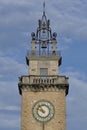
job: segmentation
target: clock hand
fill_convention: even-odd
[[[39,110],[43,113],[45,113],[45,110],[40,106],[39,105]]]
[[[43,113],[45,113],[45,110],[41,108],[39,110]]]

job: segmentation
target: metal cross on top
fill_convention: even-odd
[[[45,0],[44,0],[43,5],[43,13],[45,13]]]

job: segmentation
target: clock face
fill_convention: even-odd
[[[55,112],[53,104],[50,102],[45,100],[41,100],[37,102],[33,105],[32,112],[35,119],[40,122],[45,122],[49,121],[53,118],[54,114],[54,110]]]

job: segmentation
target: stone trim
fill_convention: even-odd
[[[64,90],[62,91],[66,90],[65,91],[66,96],[68,94],[69,86],[68,84],[54,84],[56,85],[52,84],[47,84],[49,85],[43,84],[32,84],[34,85],[26,84],[20,84],[18,85],[19,89],[19,92],[22,96],[22,91],[25,91],[28,92],[26,91],[31,92],[54,92],[61,91]]]

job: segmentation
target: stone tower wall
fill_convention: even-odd
[[[30,60],[29,66],[30,64],[29,70],[29,74],[32,75],[40,75],[40,68],[48,68],[48,75],[58,75],[58,61],[57,60],[55,61],[56,60],[50,61],[44,60],[40,61],[42,60],[38,61],[39,60],[35,61],[37,60],[32,60],[31,62]]]
[[[57,92],[31,92],[25,91],[27,92],[23,91],[22,94],[22,125],[21,123],[22,127],[22,130],[42,130],[42,124],[34,119],[33,115],[32,114],[32,108],[34,103],[41,99],[44,99],[49,101],[54,105],[55,109],[55,114],[52,120],[46,123],[45,125],[45,129],[48,130],[65,130],[66,128],[66,105],[65,96],[65,92],[64,90],[60,90]]]

